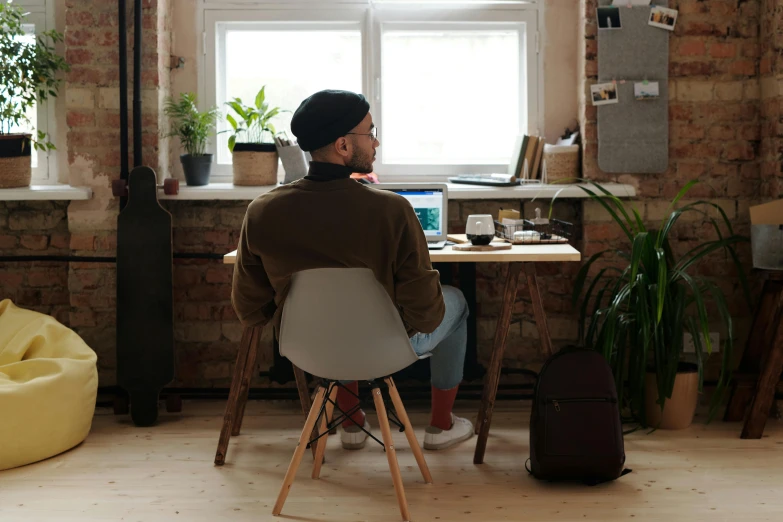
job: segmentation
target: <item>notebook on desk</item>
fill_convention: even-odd
[[[443,183],[378,183],[370,186],[375,189],[386,190],[394,192],[405,198],[412,205],[422,227],[428,244],[428,248],[432,250],[439,250],[446,246],[448,215],[448,202],[447,185]]]

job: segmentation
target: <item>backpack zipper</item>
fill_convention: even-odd
[[[560,403],[587,402],[607,402],[616,403],[617,399],[613,397],[601,397],[597,398],[576,398],[554,399],[550,399],[544,400],[545,405],[548,402],[554,404],[555,411],[560,412]]]

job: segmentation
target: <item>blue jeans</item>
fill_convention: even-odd
[[[447,390],[459,385],[462,380],[467,343],[467,318],[469,313],[467,303],[461,291],[453,286],[443,286],[442,291],[445,304],[445,315],[440,325],[430,334],[418,333],[409,339],[413,349],[419,356],[430,353],[431,384],[438,389]]]

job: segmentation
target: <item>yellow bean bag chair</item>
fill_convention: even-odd
[[[53,456],[72,448],[84,440],[90,430],[96,402],[98,379],[95,353],[76,333],[50,316],[15,306],[9,299],[0,301],[0,470],[21,466]]]

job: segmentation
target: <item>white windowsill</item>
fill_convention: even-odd
[[[49,201],[56,200],[89,200],[92,196],[92,190],[87,187],[73,187],[69,185],[59,184],[57,185],[31,185],[27,187],[12,188],[0,189],[0,200],[5,201],[14,201],[37,200]]]
[[[530,185],[511,187],[496,187],[476,186],[448,183],[448,193],[449,199],[518,199],[551,198],[559,191],[558,199],[563,198],[583,198],[590,197],[576,185]],[[178,195],[166,195],[159,192],[159,199],[190,200],[252,200],[259,196],[272,190],[278,186],[235,186],[230,183],[214,183],[204,186],[188,186],[182,183]],[[612,183],[607,183],[601,185],[612,194],[619,197],[634,197],[637,193],[632,185]],[[593,185],[587,186],[597,193]]]

